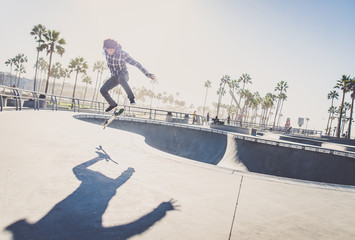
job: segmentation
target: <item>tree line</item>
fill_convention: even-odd
[[[86,71],[88,68],[87,62],[81,57],[74,58],[70,62],[68,68],[63,68],[59,62],[52,64],[52,60],[53,54],[58,54],[62,56],[65,52],[64,46],[67,42],[62,38],[60,36],[60,32],[53,30],[48,30],[43,24],[38,24],[32,28],[30,33],[36,41],[37,45],[36,49],[37,55],[35,66],[35,73],[33,89],[34,91],[38,90],[37,84],[38,82],[38,73],[39,71],[43,72],[45,70],[47,77],[45,83],[44,92],[46,95],[49,91],[49,85],[50,77],[53,77],[52,93],[54,92],[55,80],[57,79],[64,78],[61,94],[63,90],[65,79],[69,77],[71,73],[75,72],[76,74],[73,92],[73,98],[75,97],[75,93],[77,81],[79,73],[82,73],[86,75]],[[12,67],[14,64],[15,68],[17,81],[17,85],[19,85],[20,75],[26,72],[25,70],[24,63],[27,62],[27,57],[21,53],[15,56],[17,57],[7,59],[5,64],[10,67],[10,73],[12,76]],[[41,51],[45,51],[49,59],[48,64],[44,59],[39,57]],[[90,83],[91,79],[87,76],[83,76],[84,82]],[[96,69],[99,71],[102,69]]]
[[[355,78],[353,78],[349,75],[343,75],[340,79],[336,81],[336,84],[333,89],[337,89],[341,90],[342,98],[340,106],[334,106],[334,99],[339,99],[339,93],[335,90],[330,91],[327,96],[328,100],[331,100],[331,105],[328,110],[329,116],[328,114],[328,119],[326,129],[326,135],[330,136],[333,130],[333,137],[334,135],[339,138],[342,134],[348,139],[350,139],[352,123],[353,121],[353,113],[355,93]],[[345,102],[345,96],[350,92],[351,103]],[[338,119],[338,122],[336,126],[332,127],[333,121],[334,119]],[[348,116],[346,115],[350,109],[350,115]],[[347,130],[345,129],[347,123]]]
[[[263,98],[257,91],[253,93],[249,90],[245,88],[247,84],[252,84],[251,78],[249,74],[245,73],[237,79],[231,79],[230,75],[225,75],[221,78],[218,90],[217,89],[218,100],[216,104],[217,111],[216,116],[219,117],[219,109],[222,108],[227,109],[228,114],[234,120],[242,123],[247,122],[254,124],[257,124],[257,117],[259,117],[259,125],[268,125],[270,120],[271,115],[275,115],[272,124],[273,128],[280,125],[280,120],[282,116],[282,110],[284,102],[288,99],[286,94],[288,87],[288,83],[284,81],[280,81],[277,85],[274,90],[276,94],[268,92]],[[221,104],[222,98],[227,92],[227,89],[232,96],[238,95],[239,99],[235,98],[234,105],[232,99],[229,105],[225,105]],[[208,90],[211,86],[211,81],[207,80],[204,84],[206,91],[203,112],[205,115],[205,108]],[[275,113],[271,112],[276,102],[276,106]],[[259,109],[262,111],[258,114]]]

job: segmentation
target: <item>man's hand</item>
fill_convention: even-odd
[[[151,74],[149,78],[153,80],[156,79],[155,75],[153,74]]]
[[[163,209],[166,211],[178,210],[179,212],[179,209],[180,205],[178,205],[176,200],[172,199],[171,199],[167,202],[163,202],[157,207]]]

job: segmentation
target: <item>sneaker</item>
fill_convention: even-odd
[[[113,109],[118,106],[117,102],[114,106],[110,106],[104,111],[109,112]]]
[[[134,99],[130,99],[130,104],[132,105],[136,105],[136,103]]]

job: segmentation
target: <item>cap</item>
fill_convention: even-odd
[[[103,41],[105,42],[104,43],[103,48],[106,49],[104,48],[109,49],[107,48],[115,49],[118,45],[118,44],[115,40],[111,39],[107,39]]]

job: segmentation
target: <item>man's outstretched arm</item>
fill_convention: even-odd
[[[117,236],[117,239],[127,239],[135,235],[141,234],[151,227],[165,216],[168,211],[178,210],[178,206],[175,201],[171,199],[171,200],[166,202],[162,202],[159,206],[152,211],[146,215],[133,222],[128,224],[110,228],[103,230],[108,236]]]

